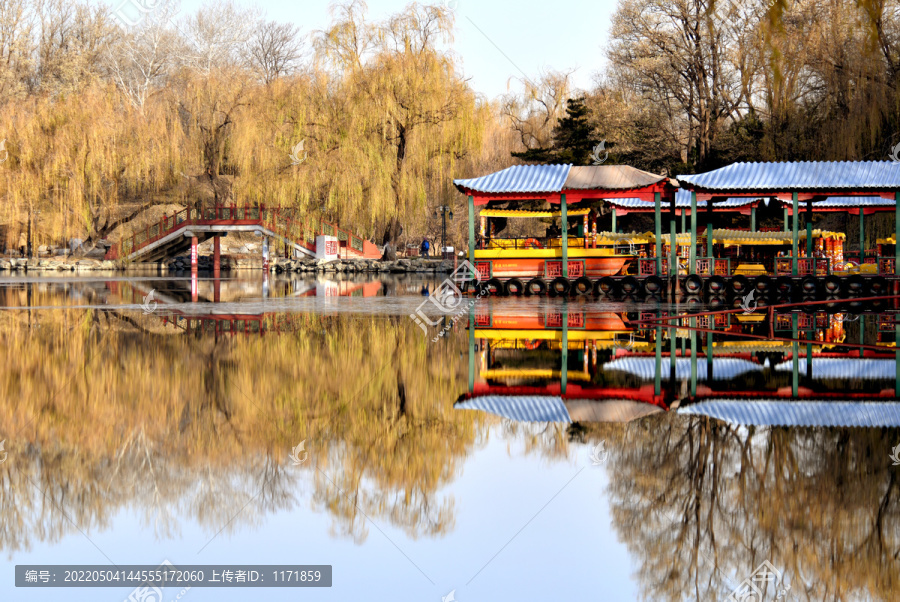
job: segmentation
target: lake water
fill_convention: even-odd
[[[666,323],[662,316],[706,311],[706,305],[588,299],[486,298],[449,299],[436,295],[440,280],[410,277],[333,280],[247,274],[219,281],[94,274],[76,277],[10,277],[0,280],[0,459],[0,600],[413,600],[900,600],[900,453],[895,306],[861,304],[706,315]],[[166,560],[177,565],[332,565],[333,587],[310,589],[165,588],[160,599],[129,585],[116,588],[15,588],[15,564],[158,565]]]

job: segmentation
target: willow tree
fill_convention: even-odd
[[[98,84],[82,90],[79,94],[60,98],[39,98],[18,104],[16,111],[6,110],[0,113],[0,130],[13,133],[7,142],[8,158],[0,170],[0,194],[5,200],[5,221],[11,222],[40,215],[41,226],[46,234],[58,240],[71,231],[86,232],[91,240],[103,238],[118,225],[135,214],[134,205],[142,207],[148,202],[158,202],[157,194],[171,186],[180,167],[179,153],[173,151],[172,144],[178,137],[165,113],[156,109],[142,116],[110,85]]]
[[[446,7],[414,5],[380,23],[365,23],[365,5],[358,1],[337,8],[331,28],[319,33],[316,43],[325,66],[333,72],[335,93],[321,115],[311,116],[310,131],[319,149],[330,157],[322,166],[330,184],[322,200],[327,209],[341,208],[340,219],[383,231],[383,241],[395,240],[401,232],[401,221],[426,210],[430,179],[450,180],[453,163],[480,144],[481,129],[475,97],[456,69],[453,56],[441,47],[452,40],[453,15]]]

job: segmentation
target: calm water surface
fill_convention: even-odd
[[[892,307],[837,306],[806,313],[779,312],[695,317],[666,328],[651,319],[705,307],[630,301],[492,298],[451,302],[435,296],[438,280],[403,278],[328,280],[252,275],[218,281],[107,275],[62,278],[24,277],[0,279],[0,439],[6,442],[0,457],[0,600],[128,600],[133,588],[16,589],[12,575],[16,564],[331,564],[334,586],[327,589],[165,589],[162,600],[441,600],[455,589],[454,600],[900,600],[900,468],[890,455],[900,442],[896,389],[895,325]]]

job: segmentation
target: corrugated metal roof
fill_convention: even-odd
[[[572,166],[567,164],[561,165],[525,165],[513,166],[500,171],[477,178],[453,180],[457,188],[486,193],[557,193],[561,191]]]
[[[576,166],[572,167],[565,182],[564,188],[571,190],[628,190],[647,187],[667,179],[666,176],[655,174],[624,165],[600,165],[596,166]]]
[[[839,208],[849,207],[896,206],[896,201],[880,197],[860,196],[829,197],[827,200],[815,201],[812,208]],[[785,206],[791,206],[793,201],[781,200]],[[799,202],[801,208],[805,208],[806,202]]]
[[[856,379],[895,380],[897,364],[893,359],[834,358],[813,358],[812,363],[813,378],[818,379],[841,379],[852,380]],[[787,361],[776,365],[775,370],[781,372],[792,372],[792,361]],[[806,375],[807,362],[804,358],[800,363],[799,370],[800,374]]]
[[[571,422],[567,409],[561,398],[556,396],[509,396],[487,395],[463,401],[456,404],[457,409],[477,410],[488,412],[507,419],[524,422]]]
[[[900,190],[900,163],[890,161],[846,162],[768,162],[735,163],[719,169],[700,174],[679,175],[677,179],[683,185],[709,191],[776,191],[843,189],[861,190],[872,189]]]
[[[603,367],[604,371],[622,371],[630,373],[646,380],[651,380],[655,378],[656,370],[656,358],[632,357],[625,357],[606,363]],[[714,358],[713,369],[714,380],[725,380],[734,378],[744,373],[762,370],[762,366],[754,362],[738,358]],[[691,377],[691,358],[676,358],[675,380],[685,380]],[[706,358],[699,358],[697,362],[698,380],[707,380],[707,363]],[[670,359],[664,357],[662,367],[662,379],[668,379],[670,372]]]
[[[715,399],[680,407],[677,411],[680,414],[707,416],[738,425],[778,426],[857,427],[900,427],[900,404],[893,402],[807,401]]]
[[[477,178],[453,180],[458,189],[486,193],[557,193],[567,190],[608,190],[613,191],[639,189],[667,180],[666,176],[655,174],[624,165],[577,166],[565,165],[525,165],[513,166],[500,171]]]
[[[655,203],[651,201],[647,201],[635,198],[624,198],[622,199],[607,199],[607,202],[624,208],[647,209],[651,210],[655,208]],[[724,201],[716,201],[713,208],[737,208],[749,205],[762,199],[750,197],[735,197],[729,198]],[[676,208],[691,208],[691,194],[689,190],[679,189],[676,193]],[[697,207],[706,207],[707,202],[704,200],[698,200]],[[669,206],[664,200],[661,207],[663,211],[667,210]]]

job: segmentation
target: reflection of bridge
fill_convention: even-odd
[[[106,259],[126,259],[134,261],[156,261],[182,253],[190,249],[194,250],[199,243],[211,238],[215,238],[215,258],[219,256],[219,238],[231,232],[256,232],[282,241],[298,255],[316,256],[318,237],[326,245],[335,245],[325,250],[329,255],[338,255],[349,258],[377,258],[381,256],[375,245],[333,224],[322,221],[313,222],[295,219],[292,210],[262,206],[255,207],[218,206],[199,210],[194,208],[181,210],[120,241],[107,252]],[[334,242],[323,237],[333,237]]]
[[[290,332],[310,326],[306,315],[267,311],[234,313],[212,311],[206,312],[186,312],[173,307],[167,307],[158,316],[165,325],[170,324],[188,333],[224,335],[255,335],[270,332]],[[153,313],[157,314],[157,309],[165,306],[199,301],[197,278],[190,280],[190,290],[172,289],[178,282],[165,282],[169,290],[162,292],[134,283],[124,286],[119,282],[107,282],[107,289],[129,300],[134,304],[143,304],[149,292],[153,290]],[[325,281],[311,283],[288,295],[292,297],[326,297],[347,296],[372,297],[378,294],[382,286],[380,282]],[[213,287],[213,304],[219,303],[219,290],[220,280],[209,282]]]

